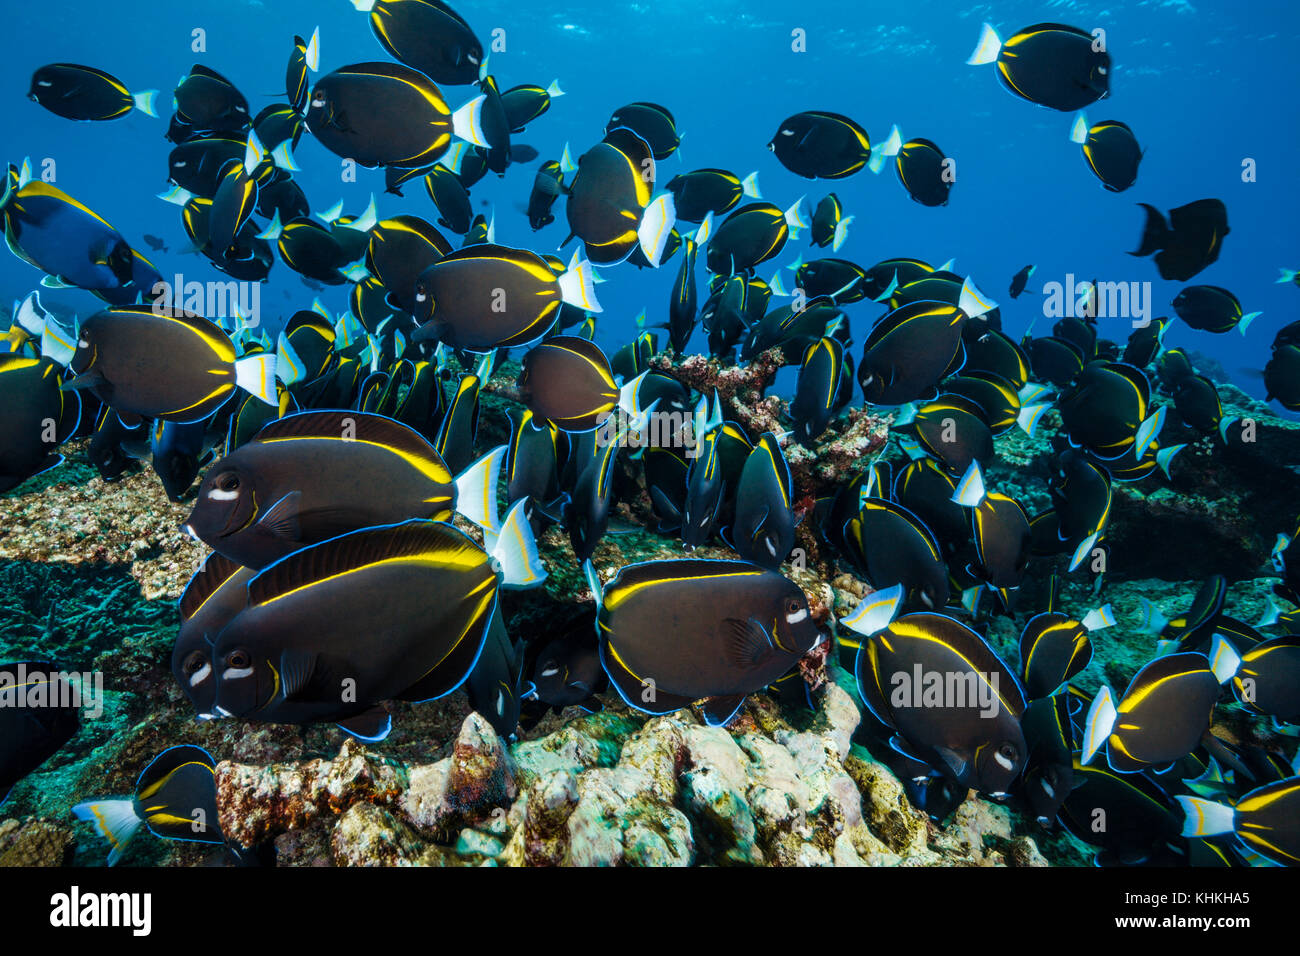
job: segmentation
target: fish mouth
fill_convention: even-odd
[[[188,537],[195,543],[202,544],[202,539],[197,534],[190,523],[186,523],[181,526],[181,530],[185,532]]]

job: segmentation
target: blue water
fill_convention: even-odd
[[[710,165],[759,174],[764,196],[784,208],[804,194],[810,206],[832,189],[855,220],[841,255],[865,266],[893,255],[948,260],[1002,303],[1005,326],[1015,336],[1041,311],[1040,296],[1005,297],[1011,274],[1027,263],[1037,263],[1030,291],[1067,276],[1153,283],[1156,315],[1173,314],[1167,305],[1183,284],[1161,280],[1152,261],[1131,258],[1143,222],[1138,200],[1165,210],[1207,196],[1226,202],[1231,230],[1219,261],[1190,281],[1232,289],[1247,310],[1263,312],[1246,334],[1209,335],[1176,324],[1165,341],[1214,355],[1249,393],[1263,394],[1257,377],[1276,329],[1295,318],[1300,289],[1274,283],[1279,267],[1300,268],[1300,202],[1293,165],[1300,143],[1294,112],[1300,7],[1290,0],[994,3],[732,2],[550,2],[456,3],[486,45],[496,28],[505,29],[506,50],[490,58],[501,88],[558,79],[567,94],[519,138],[554,159],[568,140],[575,156],[598,140],[613,109],[636,100],[658,101],[674,112],[683,140],[679,154],[661,164],[661,185],[677,172]],[[387,59],[366,21],[346,0],[194,1],[182,4],[59,2],[13,5],[6,12],[6,57],[0,68],[0,120],[6,161],[56,161],[56,185],[96,210],[145,253],[144,232],[163,237],[174,251],[151,256],[165,277],[222,278],[204,259],[175,254],[185,241],[178,208],[154,198],[165,185],[170,90],[196,61],[227,75],[247,96],[253,113],[283,98],[284,69],[294,36],[321,27],[322,73],[358,60]],[[1113,62],[1111,96],[1088,110],[1089,120],[1120,119],[1132,127],[1147,152],[1136,185],[1122,195],[1104,192],[1068,135],[1073,116],[1036,107],[1005,93],[990,68],[965,65],[986,19],[1004,36],[1041,20],[1105,29]],[[896,122],[905,136],[931,138],[958,162],[950,206],[930,209],[911,201],[889,167],[878,178],[867,171],[837,183],[805,181],[784,170],[765,146],[785,117],[808,108],[847,113],[880,142]],[[57,61],[86,63],[118,75],[132,89],[159,88],[161,119],[138,114],[111,123],[74,123],[52,115],[25,97],[33,69]],[[359,213],[374,192],[382,216],[405,212],[437,218],[422,187],[413,183],[404,199],[383,194],[383,171],[360,169],[357,183],[341,182],[339,159],[306,136],[297,152],[299,182],[317,211],[343,198],[348,212]],[[640,309],[662,321],[677,260],[657,272],[624,265],[604,271],[597,341],[611,351],[628,340]],[[567,233],[561,204],[554,224],[533,234],[522,212],[536,163],[482,181],[472,192],[476,204],[495,211],[497,241],[550,253]],[[278,261],[261,298],[264,322],[308,307],[316,294]],[[0,293],[8,302],[34,287],[41,275],[6,252],[0,255]],[[99,301],[76,291],[43,294],[43,300],[90,314]],[[866,302],[848,308],[859,344],[880,309]],[[1101,335],[1122,342],[1130,331],[1127,319],[1102,319]],[[764,276],[808,248],[805,237],[759,270]],[[346,286],[320,294],[331,310],[346,309]],[[807,53],[791,52],[793,29],[806,30]],[[446,89],[453,107],[471,96],[471,87]],[[191,52],[194,29],[206,30],[206,53]],[[1257,182],[1241,181],[1246,157],[1257,163]],[[691,348],[705,351],[703,332]]]

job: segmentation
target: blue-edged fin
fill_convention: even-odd
[[[759,186],[758,175],[758,171],[753,171],[742,180],[742,189],[743,195],[751,198],[758,199],[762,198]],[[1292,281],[1289,279],[1284,279],[1278,281]]]
[[[194,194],[177,185],[157,194],[157,198],[161,199],[169,203],[183,207],[195,198]]]
[[[71,334],[60,328],[53,319],[47,317],[41,335],[41,354],[66,367],[71,362],[76,350],[75,332]]]
[[[1068,571],[1072,572],[1082,565],[1092,551],[1098,540],[1098,533],[1093,533],[1082,540],[1073,553],[1068,567]]]
[[[592,591],[595,602],[598,608],[603,605],[603,594],[604,588],[598,573],[590,559],[583,563],[583,574],[588,586]]]
[[[899,128],[896,124],[891,127],[890,133],[884,142],[874,148],[868,161],[868,167],[872,173],[879,174],[886,165],[889,159],[897,156],[901,149],[903,140]]]
[[[278,337],[275,361],[275,376],[287,386],[295,384],[303,380],[305,376],[305,364],[299,355],[286,334],[282,331]]]
[[[317,218],[328,225],[333,224],[336,220],[342,216],[344,203],[341,198],[336,204],[323,212],[315,214]]]
[[[1232,806],[1219,803],[1199,797],[1180,795],[1176,798],[1183,810],[1185,816],[1182,834],[1185,837],[1203,837],[1232,832],[1235,828],[1235,811]]]
[[[595,313],[603,311],[595,296],[594,289],[595,284],[593,270],[589,261],[578,258],[576,252],[566,271],[558,277],[562,300],[568,304]]]
[[[971,278],[967,277],[964,281],[960,293],[958,307],[968,318],[975,318],[983,315],[997,308],[997,303],[982,293],[975,285]]]
[[[803,207],[805,197],[801,196],[789,208],[785,210],[784,217],[789,229],[791,239],[797,239],[802,231],[809,226]]]
[[[1141,460],[1149,447],[1158,437],[1163,427],[1167,412],[1167,406],[1161,405],[1143,421],[1139,427],[1135,436],[1134,459]]]
[[[1111,605],[1107,604],[1090,611],[1084,616],[1081,622],[1085,628],[1090,632],[1112,627],[1116,622]]]
[[[712,727],[724,726],[733,718],[743,705],[746,695],[730,695],[732,696],[712,697],[700,704],[701,711],[707,724]]]
[[[486,98],[485,94],[480,94],[459,107],[452,115],[453,133],[458,137],[482,148],[490,147],[482,127],[482,112]]]
[[[977,461],[972,461],[966,472],[958,483],[951,497],[951,501],[968,508],[974,508],[984,501],[986,496],[986,488],[981,469]]]
[[[131,94],[134,108],[153,118],[158,118],[155,105],[159,91],[156,89],[148,89]]]
[[[502,463],[507,451],[507,445],[501,445],[487,453],[471,465],[455,479],[457,490],[457,511],[466,518],[485,530],[497,531],[501,528],[497,501],[499,477]]]
[[[1169,619],[1159,611],[1152,602],[1142,597],[1140,601],[1141,607],[1141,615],[1138,626],[1139,630],[1147,634],[1158,634],[1168,625]]]
[[[1260,628],[1273,626],[1277,624],[1281,618],[1282,610],[1277,603],[1271,594],[1266,597],[1266,606],[1259,620],[1254,623],[1255,628]]]
[[[108,800],[83,802],[73,807],[72,812],[76,818],[93,824],[100,833],[109,843],[111,848],[108,858],[108,866],[114,866],[119,862],[130,842],[145,822],[136,814],[134,801],[130,799],[110,799]]]
[[[391,714],[381,706],[377,706],[361,714],[337,723],[338,727],[350,736],[363,743],[369,744],[382,742],[390,735],[393,726]]]
[[[1090,128],[1085,114],[1081,111],[1077,116],[1072,126],[1070,136],[1071,141],[1077,144],[1082,144],[1086,142],[1088,137],[1088,133]]]
[[[637,231],[639,243],[647,260],[653,268],[658,268],[665,248],[676,221],[675,203],[673,193],[664,193],[652,201],[646,208]]]
[[[1249,327],[1257,317],[1263,313],[1259,311],[1256,311],[1244,314],[1238,322],[1236,327],[1240,334],[1245,336]]]
[[[1177,444],[1160,449],[1156,455],[1156,460],[1158,465],[1168,479],[1172,480],[1170,469],[1170,465],[1174,457],[1180,452],[1188,446],[1185,444]]]
[[[502,586],[506,588],[519,589],[538,586],[547,578],[547,572],[541,561],[536,541],[525,510],[529,499],[525,497],[515,502],[508,512],[499,532],[484,528],[485,546],[502,578]]]
[[[1043,413],[1052,406],[1048,403],[1037,403],[1029,405],[1022,406],[1017,415],[1017,424],[1028,436],[1033,437],[1034,433]]]
[[[282,234],[283,228],[279,209],[276,209],[271,220],[263,230],[256,234],[255,238],[270,241],[277,241]]]
[[[833,236],[832,247],[832,252],[838,252],[847,239],[849,226],[854,220],[854,216],[848,216],[843,218],[836,224]],[[848,284],[850,286],[858,281],[857,276]]]
[[[1118,714],[1111,689],[1106,685],[1102,685],[1090,706],[1086,720],[1081,745],[1081,763],[1086,765],[1092,761],[1109,736],[1115,724]]]
[[[560,164],[561,171],[566,177],[571,174],[577,171],[578,167],[571,154],[569,143],[566,140],[562,153]]]

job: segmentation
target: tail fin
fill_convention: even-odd
[[[1160,449],[1157,453],[1156,458],[1157,463],[1168,479],[1172,480],[1170,469],[1170,465],[1174,457],[1188,445],[1184,444],[1179,444]]]
[[[980,37],[976,48],[966,62],[970,65],[982,65],[994,62],[997,58],[1002,48],[1002,41],[992,26],[986,22],[982,26]]]
[[[502,577],[502,586],[509,588],[530,588],[541,584],[548,575],[541,562],[536,540],[525,512],[528,499],[523,497],[511,507],[499,532],[485,528],[484,532],[487,549]]]
[[[271,154],[273,162],[276,167],[289,172],[301,171],[293,157],[292,150],[292,139],[287,139],[272,150]]]
[[[758,179],[758,171],[752,172],[742,180],[742,191],[745,196],[756,199],[762,199]],[[1292,273],[1292,278],[1296,275]],[[1288,280],[1278,280],[1281,281],[1290,281]]]
[[[477,146],[485,148],[489,146],[482,128],[482,112],[486,97],[483,93],[460,106],[453,114],[453,130],[455,135]]]
[[[1147,634],[1160,634],[1168,624],[1168,619],[1149,600],[1141,598],[1141,616],[1138,626],[1139,630]]]
[[[546,91],[549,97],[553,99],[565,95],[565,91],[561,88],[557,79],[552,81],[547,88]]]
[[[77,819],[92,823],[109,842],[111,849],[108,859],[108,866],[114,866],[119,862],[130,842],[143,824],[143,820],[135,812],[133,799],[112,799],[101,801],[91,801],[78,804],[71,809]]]
[[[1086,613],[1081,623],[1089,632],[1111,627],[1116,623],[1111,605],[1107,604]]]
[[[235,361],[236,377],[236,385],[249,392],[267,404],[274,406],[278,406],[278,397],[276,385],[276,356],[268,354],[259,354],[239,359]]]
[[[1241,335],[1245,335],[1249,326],[1262,312],[1257,311],[1244,314],[1237,324],[1237,329]]]
[[[194,194],[186,190],[179,186],[173,186],[165,191],[157,194],[157,198],[179,206],[185,206],[190,200],[194,198]]]
[[[305,376],[305,365],[285,334],[281,332],[278,338],[276,351],[275,376],[287,386],[295,384],[303,380]]]
[[[1111,733],[1117,718],[1117,712],[1110,687],[1103,684],[1094,699],[1087,715],[1082,743],[1081,763],[1086,765],[1093,759]]]
[[[790,235],[793,240],[809,225],[804,214],[803,207],[805,197],[801,196],[794,204],[785,211],[784,218],[790,230]]]
[[[131,95],[134,107],[149,116],[155,118],[159,117],[155,107],[155,102],[158,95],[158,90],[154,89],[149,89]]]
[[[899,584],[887,589],[875,592],[862,599],[854,613],[848,617],[840,619],[839,623],[863,637],[868,637],[886,628],[893,620],[902,602],[904,595],[904,588]]]
[[[1212,639],[1209,657],[1210,668],[1221,685],[1231,679],[1237,672],[1242,662],[1240,655],[1231,644],[1221,635],[1216,634]]]
[[[1199,797],[1180,795],[1176,797],[1185,815],[1182,834],[1185,837],[1203,837],[1232,832],[1235,828],[1235,809],[1229,805],[1222,804]]]
[[[1291,283],[1296,281],[1297,277],[1300,273],[1294,270],[1289,270],[1284,268],[1280,268],[1280,277],[1274,281],[1278,284]]]
[[[1134,459],[1140,461],[1145,455],[1147,450],[1153,442],[1155,442],[1162,429],[1167,413],[1167,406],[1161,405],[1151,415],[1140,424],[1135,436]]]
[[[1076,118],[1071,130],[1070,137],[1071,141],[1078,144],[1082,144],[1086,142],[1088,137],[1089,127],[1085,113],[1080,112]]]
[[[1032,437],[1043,412],[1050,408],[1050,403],[1038,403],[1021,407],[1017,417],[1017,424],[1028,436]]]
[[[902,139],[899,128],[896,124],[891,127],[890,133],[884,142],[874,148],[868,161],[868,167],[873,173],[878,174],[882,171],[889,159],[895,157],[901,151]]]
[[[983,294],[975,285],[970,277],[967,277],[963,283],[960,294],[958,307],[968,318],[975,318],[983,315],[997,308],[997,303]]]
[[[651,266],[657,268],[675,223],[675,203],[672,193],[665,193],[651,202],[644,211],[637,231],[641,248]]]
[[[972,461],[966,472],[958,483],[951,498],[953,502],[969,508],[977,507],[986,498],[986,489],[981,469],[977,461]]]
[[[569,143],[566,141],[563,150],[560,165],[561,171],[566,177],[577,171],[578,165],[574,160],[570,151]]]
[[[576,252],[575,256],[569,267],[557,280],[561,290],[562,300],[567,303],[593,313],[600,313],[602,309],[595,297],[593,274],[590,262],[584,259],[578,261]]]
[[[854,216],[849,216],[842,219],[836,224],[832,246],[832,252],[838,252],[846,240],[848,232],[848,227],[854,220]],[[855,276],[854,282],[858,281]]]
[[[257,233],[255,238],[270,241],[276,241],[280,238],[283,228],[281,220],[280,211],[276,209],[270,222],[261,232]]]
[[[336,204],[322,213],[315,213],[316,217],[328,225],[332,224],[342,215],[343,209],[343,201],[341,198]]]
[[[376,225],[377,221],[376,201],[373,192],[370,196],[368,205],[365,211],[351,223],[344,224],[343,228],[348,228],[360,232],[367,232]]]
[[[486,531],[498,532],[501,527],[497,502],[497,497],[500,469],[507,450],[504,444],[486,454],[455,478],[457,490],[457,512]]]
[[[319,61],[320,33],[318,25],[313,31],[312,35],[307,45],[305,55],[305,61],[306,65],[311,72],[317,72],[319,68]]]
[[[594,599],[598,608],[602,605],[603,599],[603,585],[595,568],[590,559],[583,563],[583,573],[589,588],[592,590]]]
[[[1149,204],[1139,203],[1146,212],[1146,219],[1139,249],[1129,254],[1135,256],[1145,256],[1164,247],[1170,230],[1162,213]]]

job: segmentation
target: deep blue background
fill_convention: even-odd
[[[950,258],[1002,304],[1008,330],[1017,334],[1041,308],[1037,295],[1006,300],[1007,281],[1026,262],[1039,265],[1031,289],[1072,272],[1081,278],[1154,282],[1158,316],[1182,285],[1160,280],[1153,263],[1123,254],[1136,246],[1142,220],[1138,200],[1165,209],[1208,196],[1226,201],[1231,228],[1220,261],[1192,280],[1231,288],[1249,311],[1264,311],[1246,335],[1213,336],[1177,326],[1165,341],[1212,353],[1245,388],[1259,395],[1259,383],[1242,370],[1262,367],[1275,329],[1297,317],[1300,288],[1274,284],[1278,267],[1300,268],[1295,160],[1300,148],[1295,112],[1300,5],[1291,0],[1142,0],[1138,2],[831,2],[569,2],[456,3],[486,45],[494,28],[506,30],[507,50],[490,59],[501,88],[558,79],[568,94],[520,138],[555,159],[568,139],[576,155],[597,141],[612,110],[634,100],[658,100],[673,111],[684,139],[679,156],[662,163],[660,179],[704,165],[759,172],[764,196],[784,207],[805,193],[811,205],[832,189],[855,220],[842,255],[866,266],[889,256],[916,256],[938,264]],[[248,97],[253,113],[279,99],[293,35],[322,29],[322,73],[351,62],[386,58],[366,21],[346,0],[279,0],[250,3],[201,1],[176,4],[57,2],[15,5],[6,11],[6,56],[0,68],[0,126],[8,161],[56,159],[58,186],[95,209],[149,255],[142,233],[163,236],[174,249],[184,242],[177,209],[153,197],[164,185],[169,144],[163,140],[172,86],[198,61],[228,75]],[[1147,151],[1136,186],[1118,196],[1100,189],[1068,135],[1073,116],[1031,106],[1003,91],[991,68],[965,65],[986,18],[1004,38],[1032,22],[1057,21],[1106,30],[1114,65],[1111,97],[1087,111],[1090,119],[1128,122]],[[891,169],[834,183],[804,181],[785,171],[765,148],[783,117],[808,108],[843,112],[858,120],[878,143],[897,122],[906,137],[930,137],[958,162],[950,206],[931,210],[909,200]],[[118,75],[131,89],[160,88],[160,120],[138,113],[112,123],[73,123],[52,115],[24,97],[34,68],[57,60],[90,64]],[[306,136],[298,152],[299,180],[316,210],[345,197],[348,212],[359,213],[372,191],[380,195],[380,214],[408,212],[436,218],[421,185],[408,187],[406,199],[383,195],[383,171],[361,170],[357,184],[341,183],[338,159]],[[663,319],[676,260],[657,273],[624,265],[605,271],[598,341],[610,350],[626,341],[641,308]],[[536,163],[483,181],[472,194],[495,208],[498,241],[549,253],[567,232],[560,204],[556,223],[534,235],[521,212]],[[315,295],[278,261],[261,301],[266,322],[308,306]],[[0,255],[0,294],[6,302],[33,288],[40,274],[6,252]],[[173,253],[153,256],[164,277],[220,278],[201,258]],[[867,302],[848,309],[859,344],[880,308]],[[89,313],[97,301],[74,291],[42,297]],[[1102,335],[1123,341],[1127,321],[1103,320]],[[1240,164],[1248,156],[1258,163],[1258,182],[1242,183]],[[807,53],[791,53],[791,30],[807,30]],[[207,52],[191,52],[191,29],[207,30]],[[324,296],[336,312],[346,308],[346,286]],[[805,240],[787,246],[777,263],[808,253]],[[469,97],[470,88],[447,88],[453,107]]]

